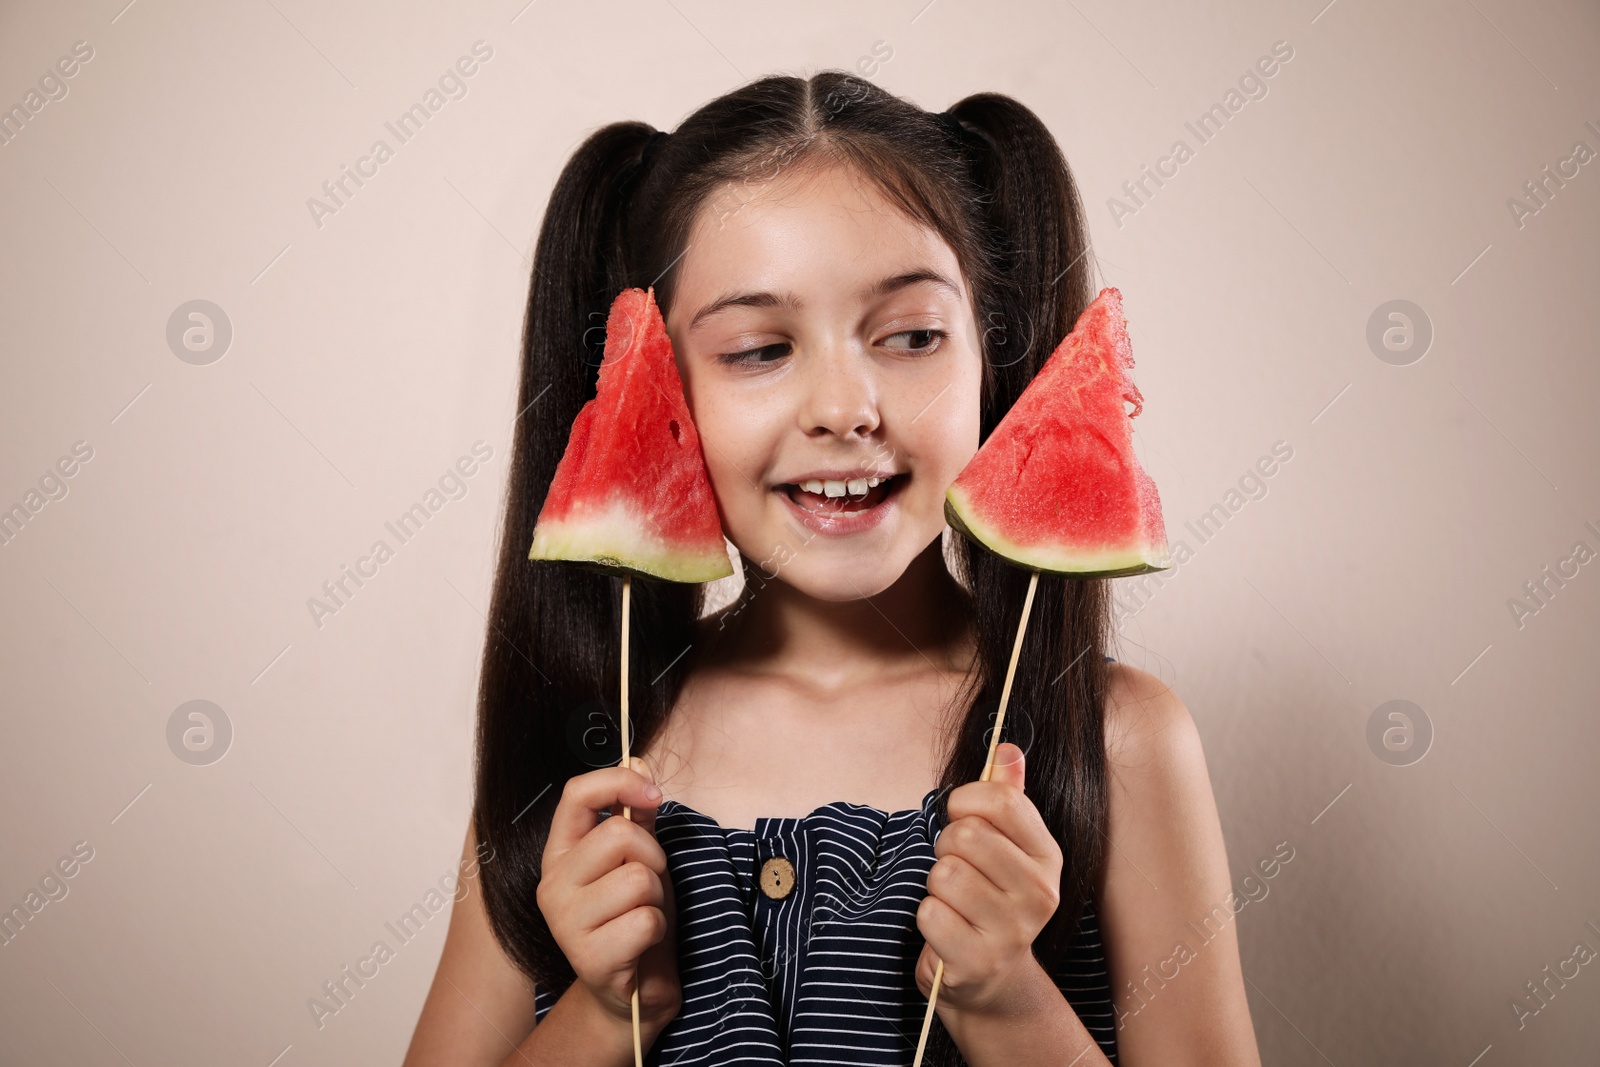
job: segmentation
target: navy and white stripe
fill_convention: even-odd
[[[914,920],[933,864],[945,789],[933,789],[918,808],[892,813],[842,800],[823,805],[803,817],[759,817],[753,829],[729,828],[669,798],[657,809],[656,834],[666,854],[675,892],[683,1006],[653,1044],[644,1062],[659,1067],[707,1065],[910,1065],[927,1003],[915,984],[914,970],[924,942]],[[1080,921],[1077,938],[1053,979],[1111,1062],[1118,1062],[1111,990],[1095,912],[1091,903]],[[782,900],[771,900],[756,884],[762,864],[771,856],[787,857],[795,869],[796,885]],[[536,1019],[542,1019],[558,995],[536,990]]]

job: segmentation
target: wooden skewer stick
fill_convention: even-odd
[[[1031,575],[1004,683],[986,759],[979,781],[990,781],[1015,670],[1024,638],[1038,579],[1039,571],[1033,570]],[[944,971],[944,961],[939,959],[937,966],[912,1067],[921,1067],[926,1044]]]
[[[628,677],[631,587],[631,575],[624,574],[622,589],[620,686],[620,766],[630,767],[629,708],[629,692]],[[643,1067],[638,973],[636,967],[634,986],[631,996],[631,1017],[635,1067]],[[623,819],[631,819],[631,807],[623,805]]]

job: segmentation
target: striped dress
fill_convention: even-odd
[[[924,942],[914,920],[935,858],[934,845],[942,828],[945,788],[929,790],[919,808],[890,813],[868,806],[836,800],[801,817],[758,817],[754,829],[728,828],[669,797],[658,808],[655,831],[667,857],[676,900],[683,1008],[661,1031],[644,1060],[654,1067],[724,1067],[728,1065],[911,1065],[927,1002],[915,985],[914,970]],[[1111,1062],[1118,1062],[1111,990],[1093,905],[1085,909],[1073,946],[1053,979]],[[559,994],[536,990],[536,1019],[542,1019]]]

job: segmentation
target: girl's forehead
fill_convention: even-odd
[[[810,158],[758,178],[728,181],[713,189],[699,207],[693,228],[701,239],[768,226],[792,225],[795,221],[841,231],[873,231],[887,226],[920,228],[924,225],[905,214],[875,181],[845,163]]]
[[[697,308],[729,291],[785,288],[801,293],[852,293],[899,271],[926,268],[951,278],[964,290],[956,253],[933,228],[907,215],[873,184],[848,167],[836,165],[799,168],[747,186],[730,183],[709,195],[697,214],[675,274],[670,318],[674,327],[685,327]]]

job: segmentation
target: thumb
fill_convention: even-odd
[[[631,807],[631,821],[641,825],[653,835],[655,831],[656,816],[659,808],[659,801],[655,804]],[[654,776],[648,766],[639,757],[629,757],[629,767],[647,780],[651,785],[655,785]]]
[[[1020,788],[1024,788],[1025,764],[1025,757],[1022,749],[1014,743],[1006,742],[997,746],[991,780],[1014,785]]]

